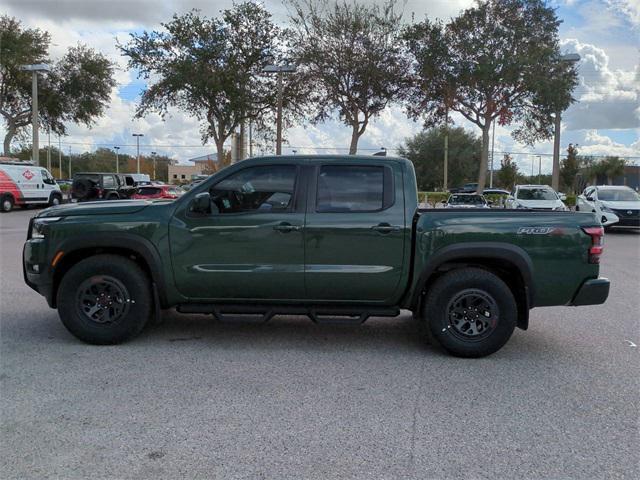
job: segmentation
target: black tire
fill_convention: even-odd
[[[149,278],[136,263],[122,256],[105,254],[91,257],[76,264],[64,275],[57,293],[57,301],[58,311],[61,321],[70,332],[79,339],[91,344],[104,345],[121,343],[138,335],[147,323],[152,313],[152,296]]]
[[[8,212],[12,210],[15,204],[15,201],[12,195],[8,194],[5,194],[0,201],[0,211],[4,213]]]
[[[120,200],[120,197],[118,193],[113,192],[109,194],[108,195],[106,198],[108,200]]]
[[[58,193],[52,193],[50,197],[49,204],[49,206],[56,206],[61,204],[62,202],[62,195]]]
[[[495,274],[478,268],[463,268],[446,273],[433,284],[427,294],[423,311],[423,316],[430,334],[428,340],[434,339],[447,351],[456,356],[470,358],[484,357],[495,352],[505,345],[514,331],[517,321],[517,307],[515,299],[509,287]]]
[[[580,206],[576,204],[575,207],[575,211],[580,211],[579,207]]]

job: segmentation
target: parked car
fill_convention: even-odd
[[[484,196],[473,193],[459,193],[450,195],[448,199],[445,203],[445,208],[490,208],[488,203]]]
[[[582,194],[577,197],[576,202],[576,211],[583,211],[595,213],[597,218],[601,221],[602,225],[609,227],[614,226],[619,227],[640,227],[640,195],[632,189],[626,186],[590,186],[585,189]]]
[[[136,199],[175,199],[180,197],[185,192],[180,187],[171,185],[153,185],[151,186],[146,186],[138,187],[136,191],[131,198]]]
[[[62,203],[63,196],[60,188],[56,181],[46,168],[36,166],[29,163],[8,161],[9,162],[0,162],[0,212],[10,212],[14,206],[43,205],[57,205]]]
[[[561,196],[550,187],[546,185],[517,185],[512,193],[507,198],[505,202],[505,208],[518,209],[544,210],[557,211],[567,211],[570,209],[562,202],[567,198]]]
[[[71,195],[72,201],[120,200],[130,198],[136,191],[132,178],[122,174],[106,173],[80,172],[75,174],[71,188]]]
[[[305,314],[316,322],[363,323],[368,317],[394,317],[407,308],[425,325],[426,333],[454,355],[477,358],[497,351],[509,340],[516,326],[527,330],[530,308],[557,305],[591,305],[604,303],[609,293],[609,280],[599,277],[599,261],[603,248],[603,229],[594,214],[480,209],[457,210],[439,209],[419,210],[415,172],[411,162],[403,158],[342,156],[280,156],[247,159],[221,170],[173,202],[133,201],[60,205],[40,212],[30,223],[22,260],[27,284],[45,296],[71,334],[94,345],[120,343],[140,333],[149,319],[171,306],[184,313],[210,313],[220,318],[237,314],[259,315],[265,322],[277,314]]]

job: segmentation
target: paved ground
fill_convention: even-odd
[[[221,325],[204,316],[165,315],[165,322],[128,344],[108,348],[84,345],[69,335],[41,297],[22,283],[19,257],[30,212],[17,211],[0,216],[1,426],[0,476],[4,479],[47,478],[225,478],[411,478],[428,479],[637,478],[640,464],[639,434],[640,348],[629,343],[640,345],[640,233],[615,233],[608,236],[602,271],[614,284],[608,304],[600,307],[539,309],[532,311],[530,331],[517,331],[508,346],[488,359],[458,360],[421,343],[408,314],[394,320],[375,319],[360,327],[320,327],[300,318],[280,317],[266,325]]]

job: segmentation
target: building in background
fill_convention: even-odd
[[[189,183],[199,176],[202,175],[206,175],[214,172],[217,161],[217,153],[196,157],[188,160],[189,163],[181,164],[178,163],[168,166],[168,179],[169,183],[178,184]]]

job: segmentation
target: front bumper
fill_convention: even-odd
[[[608,297],[610,286],[610,282],[607,278],[599,277],[601,278],[587,280],[581,285],[570,304],[572,306],[579,306],[603,304]]]
[[[53,286],[50,272],[46,263],[35,260],[42,257],[44,246],[41,242],[35,242],[32,240],[28,240],[23,247],[23,274],[25,282],[31,288],[45,297],[49,306],[53,308],[55,304],[53,297]],[[36,263],[39,267],[39,273],[34,270]]]

